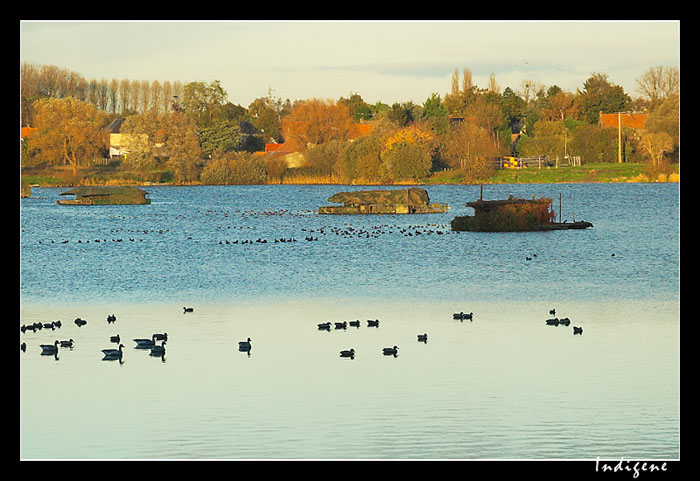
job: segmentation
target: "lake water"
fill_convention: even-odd
[[[454,233],[448,229],[452,217],[472,213],[464,204],[479,197],[479,186],[428,186],[431,202],[448,202],[452,208],[446,215],[324,216],[314,213],[333,193],[362,186],[235,186],[147,187],[153,204],[140,206],[58,206],[53,203],[64,189],[36,188],[20,204],[20,325],[61,320],[62,327],[18,334],[28,349],[20,354],[20,458],[25,459],[607,459],[678,459],[680,454],[680,184],[555,184],[484,186],[484,199],[550,196],[564,219],[591,221],[593,229],[532,233]],[[154,357],[131,341],[167,331],[166,356]],[[118,347],[109,338],[118,334],[125,347],[122,361],[102,361],[102,349]],[[39,345],[73,338],[73,348],[59,348],[58,355],[42,355]],[[318,323],[361,320],[360,327],[319,332]],[[571,326],[546,326],[550,308],[571,320]],[[473,321],[452,319],[453,312],[473,312]],[[251,352],[239,352],[238,342],[251,337]],[[382,347],[399,346],[398,356],[383,356]],[[341,358],[338,351],[354,348],[355,358]],[[89,322],[80,328],[72,322],[77,316]],[[368,320],[380,319],[379,328],[367,327]],[[573,335],[572,326],[583,327],[583,335]],[[416,341],[423,332],[429,335],[426,343]]]

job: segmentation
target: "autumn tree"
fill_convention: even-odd
[[[552,95],[547,95],[548,105],[541,109],[542,116],[544,120],[555,121],[563,121],[569,118],[577,119],[579,115],[579,109],[576,100],[575,95],[569,92],[560,91]]]
[[[680,125],[680,117],[679,94],[671,94],[668,98],[658,102],[656,106],[650,113],[644,125],[645,132],[656,133],[667,133],[673,140],[673,150],[677,150],[679,146]]]
[[[98,109],[93,105],[76,99],[72,97],[60,98],[47,98],[39,100],[33,106],[35,114],[34,120],[35,125],[38,130],[31,138],[31,144],[37,158],[52,162],[65,162],[73,167],[73,174],[77,177],[79,166],[84,164],[95,156],[105,147],[105,139],[102,129],[105,122],[106,114]]]
[[[432,154],[435,147],[435,142],[431,133],[412,126],[396,131],[383,142],[381,156],[384,172],[388,179],[395,182],[400,181],[417,181],[428,176],[432,167]]]
[[[347,181],[357,181],[361,183],[376,183],[382,181],[385,173],[381,155],[382,142],[380,136],[370,134],[359,138],[347,145],[343,153],[343,158],[341,164],[338,169],[339,177]]]
[[[288,138],[294,140],[303,150],[307,146],[320,144],[334,140],[347,140],[353,121],[347,106],[330,100],[311,99],[299,103],[294,106],[291,113],[284,119],[285,134]]]
[[[552,159],[559,157],[564,159],[567,139],[567,130],[562,121],[540,120],[532,128],[530,134],[523,137],[519,142],[520,153],[524,156],[532,156],[541,155],[550,157]]]
[[[348,98],[341,97],[338,101],[339,104],[347,105],[351,116],[355,122],[359,122],[362,120],[370,120],[372,117],[372,111],[371,106],[364,101],[360,95],[356,93],[352,93]]]
[[[248,107],[248,113],[251,123],[261,132],[265,143],[272,141],[279,142],[283,140],[282,131],[282,120],[283,114],[286,115],[285,106],[279,99],[275,99],[270,96],[255,99]]]
[[[122,166],[126,170],[133,170],[142,175],[146,175],[156,167],[158,150],[156,144],[163,141],[163,118],[154,112],[147,112],[143,114],[132,115],[126,118],[120,129],[120,146],[126,153]]]
[[[444,103],[451,117],[462,117],[466,115],[466,110],[476,99],[478,95],[478,89],[473,83],[471,70],[463,68],[462,84],[461,89],[459,83],[459,70],[455,68],[452,79],[451,91],[445,95]]]
[[[568,145],[568,151],[573,155],[581,156],[584,163],[609,162],[617,162],[618,136],[617,129],[614,129],[585,123],[573,129],[573,135]]]
[[[216,80],[210,83],[200,81],[187,83],[183,89],[182,98],[178,100],[182,109],[195,123],[200,128],[205,128],[209,127],[214,123],[223,119],[223,107],[226,102],[227,96],[227,92],[221,87],[220,81]]]
[[[463,122],[454,126],[445,138],[444,155],[449,166],[461,170],[466,180],[470,182],[475,182],[486,179],[492,175],[493,169],[490,160],[498,155],[498,148],[493,144],[490,133],[484,128],[469,122]]]
[[[165,149],[169,157],[167,164],[172,170],[177,182],[190,182],[197,179],[202,155],[199,141],[197,125],[185,114],[181,112],[174,112],[164,117],[164,126],[165,132],[164,139]]]
[[[305,157],[306,161],[306,170],[312,175],[329,178],[335,175],[337,164],[345,147],[345,141],[333,140],[325,143],[314,145],[306,151]]]

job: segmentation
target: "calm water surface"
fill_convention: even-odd
[[[53,204],[63,189],[35,188],[31,199],[21,199],[20,325],[61,319],[61,329],[19,333],[28,350],[20,353],[20,456],[25,459],[556,459],[635,458],[674,459],[679,457],[680,228],[679,184],[561,184],[487,186],[483,198],[547,196],[562,201],[563,219],[592,221],[594,229],[541,233],[450,233],[448,224],[454,216],[472,213],[463,204],[479,197],[479,186],[430,186],[431,201],[450,203],[450,213],[416,216],[320,216],[314,211],[343,186],[302,186],[150,187],[151,206],[67,207]],[[133,338],[150,337],[153,332],[169,333],[163,359],[134,348]],[[102,361],[101,349],[117,347],[108,338],[119,333],[125,347],[123,361]],[[551,308],[585,330],[583,336],[573,336],[571,326],[545,326]],[[42,356],[39,345],[71,337],[76,343],[53,356]],[[359,320],[362,326],[327,332],[316,330],[317,323]],[[472,321],[453,321],[452,312],[474,312]],[[239,352],[237,343],[251,337],[251,353]],[[399,356],[382,356],[382,347],[399,346]],[[354,359],[339,358],[339,350],[355,348]],[[380,328],[367,328],[367,319],[380,319]],[[89,321],[83,328],[72,323],[77,316]],[[417,334],[428,333],[428,343],[417,342]],[[106,322],[108,313],[118,316],[114,325]]]

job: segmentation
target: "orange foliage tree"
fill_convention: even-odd
[[[382,146],[381,155],[384,170],[393,181],[406,181],[410,180],[417,181],[425,177],[429,174],[432,164],[432,153],[434,149],[434,140],[431,133],[420,129],[414,126],[410,126],[396,131],[389,135],[384,141]]]
[[[353,122],[348,107],[343,104],[337,104],[331,100],[310,99],[299,103],[294,106],[291,113],[283,119],[283,128],[286,138],[297,142],[302,149],[309,145],[318,145],[334,140],[347,140],[348,136],[352,130]]]
[[[39,100],[34,104],[34,122],[38,130],[32,137],[31,147],[36,151],[37,157],[49,161],[64,161],[72,166],[74,175],[77,176],[79,164],[83,164],[93,157],[99,154],[101,149],[105,147],[105,137],[101,129],[104,124],[106,115],[93,105],[76,99],[72,97],[58,98],[47,98]]]

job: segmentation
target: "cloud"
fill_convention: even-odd
[[[434,92],[444,94],[451,89],[451,76],[455,70],[470,69],[476,85],[485,87],[492,72],[501,88],[518,89],[524,79],[576,91],[593,72],[607,73],[611,82],[622,85],[628,93],[636,88],[636,79],[654,65],[679,65],[679,26],[677,22],[445,22],[330,21],[306,22],[256,21],[252,22],[28,22],[21,25],[21,60],[54,65],[75,71],[87,78],[109,78],[190,82],[220,80],[231,101],[246,106],[272,87],[280,97],[294,100],[314,97],[337,98],[355,91],[371,102],[422,101]]]

